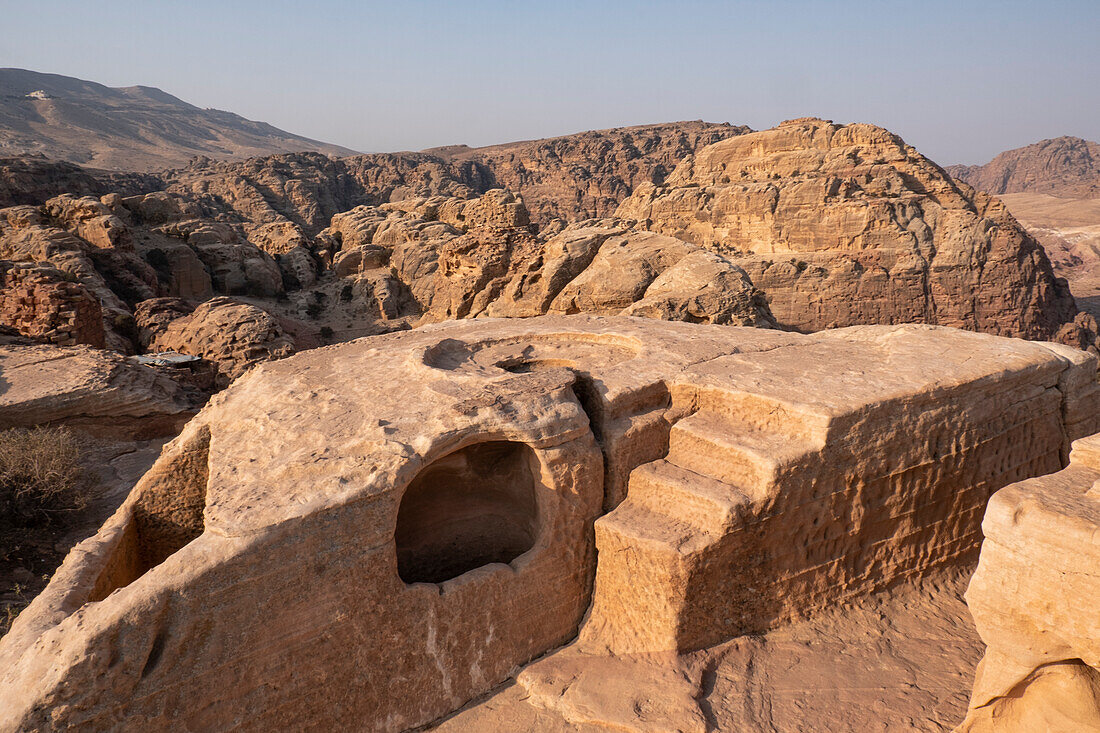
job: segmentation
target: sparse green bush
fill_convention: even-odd
[[[85,477],[79,462],[79,445],[71,432],[66,429],[49,428],[17,429],[0,430],[0,515],[17,525],[45,524],[62,519],[85,506]]]

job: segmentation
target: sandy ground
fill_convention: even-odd
[[[1042,245],[1047,252],[1058,275],[1067,279],[1080,308],[1100,319],[1100,199],[1083,199],[1061,198],[1043,194],[1019,193],[1000,196],[1011,212]]]
[[[983,650],[962,597],[974,566],[943,571],[918,582],[901,584],[845,608],[838,608],[759,636],[742,637],[686,657],[650,655],[627,659],[587,656],[568,646],[539,660],[511,682],[432,728],[443,732],[505,730],[590,731],[624,730],[813,731],[949,731],[963,719],[975,668]]]

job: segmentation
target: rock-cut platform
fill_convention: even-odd
[[[807,334],[618,317],[554,316],[529,319],[451,322],[310,351],[254,369],[213,400],[187,425],[98,534],[74,548],[47,588],[17,620],[0,647],[0,729],[236,730],[341,728],[401,731],[439,719],[507,679],[533,659],[571,640],[595,653],[685,653],[782,624],[943,566],[976,558],[984,503],[1001,486],[1065,467],[1071,440],[1097,431],[1096,360],[1073,349],[928,326],[857,327]]]

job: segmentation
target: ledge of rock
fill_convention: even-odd
[[[985,537],[977,570],[965,597],[987,649],[979,666],[967,719],[959,731],[1100,731],[1100,545],[1100,434],[1074,442],[1069,466],[1062,471],[1010,485],[997,492],[990,501],[982,526]]]
[[[136,364],[115,353],[83,346],[68,347],[36,346],[0,346],[0,427],[28,427],[36,425],[63,425],[92,432],[101,437],[108,435],[129,439],[137,439],[177,433],[198,408],[179,384],[147,367]]]
[[[149,728],[227,728],[246,718],[254,727],[408,729],[438,720],[493,689],[533,660],[571,641],[575,652],[520,676],[530,693],[568,718],[623,723],[635,707],[601,694],[599,679],[632,677],[629,656],[682,657],[684,673],[655,670],[653,678],[669,695],[651,720],[696,729],[706,720],[704,669],[689,659],[740,637],[750,647],[730,649],[732,668],[752,662],[751,638],[901,583],[974,562],[985,502],[1001,486],[1064,468],[1070,439],[1097,432],[1096,358],[1069,348],[929,326],[864,326],[806,335],[762,329],[579,315],[454,321],[300,353],[253,369],[209,402],[162,454],[99,533],[78,545],[0,643],[0,729],[103,728],[125,719]],[[719,701],[737,694],[724,682],[710,683]],[[1093,659],[1085,644],[1073,652]]]

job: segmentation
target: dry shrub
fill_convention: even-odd
[[[77,440],[67,428],[33,428],[0,430],[0,516],[17,525],[45,524],[59,520],[84,507],[86,503],[84,475],[79,463],[79,446]]]

